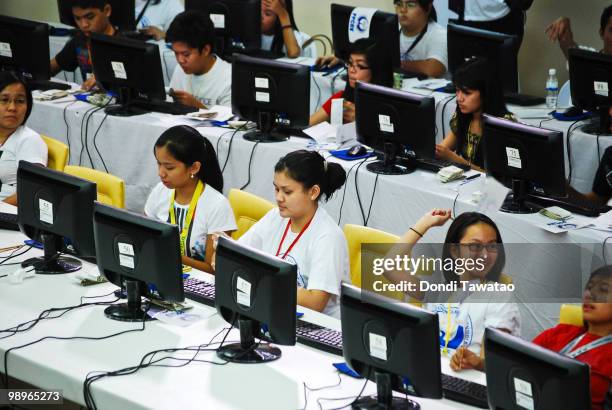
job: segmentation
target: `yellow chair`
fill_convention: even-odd
[[[238,239],[253,225],[275,206],[273,203],[255,195],[247,192],[236,189],[231,189],[229,193],[228,198],[234,214],[237,226],[237,230],[232,233],[233,239]]]
[[[350,265],[350,274],[352,284],[369,290],[373,290],[373,279],[380,280],[384,283],[389,283],[383,276],[377,277],[370,275],[365,276],[366,284],[362,280],[361,263],[362,259],[371,260],[372,258],[385,257],[385,253],[389,250],[389,246],[382,246],[380,250],[373,248],[368,248],[368,255],[362,255],[362,249],[361,245],[366,243],[375,244],[391,244],[395,243],[399,240],[398,236],[379,230],[358,225],[346,224],[344,227],[344,233],[347,241]],[[401,301],[406,299],[404,292],[376,292]]]
[[[125,186],[123,180],[113,175],[100,171],[84,167],[68,165],[64,169],[65,173],[85,179],[96,183],[97,187],[97,198],[99,202],[119,208],[124,208],[125,204]]]
[[[584,326],[583,318],[582,305],[561,304],[560,313],[559,324],[568,324],[578,326]]]
[[[65,144],[55,139],[48,137],[44,135],[40,135],[48,147],[48,158],[47,167],[54,170],[63,171],[67,163],[69,152],[68,146]]]

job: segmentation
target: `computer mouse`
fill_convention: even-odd
[[[347,150],[347,156],[352,157],[357,157],[365,155],[367,153],[367,149],[364,146],[360,145],[355,145]]]
[[[583,114],[583,110],[582,109],[575,106],[571,106],[562,112],[562,114],[566,117],[575,117],[579,116]]]

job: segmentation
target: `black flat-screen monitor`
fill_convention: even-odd
[[[234,53],[247,52],[261,49],[261,0],[185,0],[185,10],[199,10],[209,15],[215,27],[215,33],[217,37],[216,50],[221,55],[230,56]]]
[[[503,184],[513,191],[502,208],[503,211],[514,213],[531,213],[539,210],[528,204],[529,195],[560,197],[566,196],[566,187],[563,133],[559,131],[555,131],[531,126],[500,118],[484,115],[483,128],[483,135],[485,166],[486,171]]]
[[[368,164],[367,169],[375,173],[388,174],[405,174],[414,170],[414,165],[410,160],[417,157],[426,158],[433,158],[435,154],[435,102],[434,98],[376,85],[358,82],[355,91],[355,114],[357,138],[360,143],[372,147],[375,151],[383,156],[383,160]],[[401,165],[397,164],[397,159],[400,154],[406,160]],[[414,155],[402,155],[407,151]]]
[[[498,330],[487,328],[485,332],[484,343],[486,362],[487,395],[490,409],[517,410],[531,409],[538,410],[568,410],[591,409],[590,386],[590,369],[587,364],[565,356]]]
[[[104,110],[111,115],[126,116],[143,114],[147,111],[135,106],[138,101],[165,101],[166,96],[163,73],[161,64],[159,46],[154,43],[149,43],[120,37],[97,34],[91,34],[91,50],[93,69],[97,82],[106,90],[114,93],[117,98],[118,106],[109,106]]]
[[[111,12],[110,23],[121,31],[135,31],[136,27],[135,0],[107,0],[111,7]],[[57,0],[58,10],[61,24],[62,23],[70,26],[77,27],[72,11],[74,0]]]
[[[123,321],[139,321],[148,320],[147,307],[142,305],[141,296],[160,298],[170,302],[182,302],[184,297],[181,256],[178,226],[155,220],[120,209],[96,203],[93,215],[93,227],[96,243],[97,264],[100,272],[112,283],[125,289],[127,294],[127,303],[110,305],[105,311],[106,316],[111,319]]]
[[[412,402],[404,398],[392,397],[392,390],[428,398],[442,398],[441,368],[439,345],[439,329],[438,316],[428,311],[381,296],[343,283],[341,291],[341,321],[344,358],[349,366],[360,375],[377,383],[378,395],[365,397],[355,402],[353,408],[383,409],[400,408],[416,408]]]
[[[22,232],[32,239],[42,243],[44,248],[44,257],[28,259],[21,266],[33,266],[37,274],[55,274],[72,272],[81,268],[81,261],[61,255],[71,246],[71,252],[84,257],[95,257],[94,236],[91,222],[94,202],[97,196],[96,184],[82,179],[35,164],[20,160],[18,167],[17,176],[18,223]]]
[[[355,41],[351,41],[351,36],[368,39],[372,47],[370,52],[371,58],[370,64],[380,64],[382,76],[382,84],[390,86],[393,84],[393,71],[400,68],[401,64],[400,55],[399,32],[399,22],[396,14],[376,10],[371,19],[366,14],[358,12],[359,8],[331,3],[332,35],[335,55],[344,61],[348,61],[351,47]]]
[[[235,53],[232,65],[232,108],[233,112],[243,118],[257,123],[258,130],[247,133],[243,136],[246,140],[265,142],[275,142],[287,140],[289,132],[302,129],[308,126],[310,109],[310,67],[302,65],[251,57]]]
[[[594,134],[611,134],[611,126],[609,109],[612,105],[612,56],[597,52],[575,48],[569,48],[568,53],[570,87],[572,99],[572,103],[576,106],[586,110],[595,111],[599,111],[599,124],[586,128],[585,131]]]
[[[448,24],[447,29],[448,67],[452,75],[468,58],[479,57],[487,59],[491,65],[491,70],[497,74],[499,82],[502,86],[503,91],[507,93],[518,93],[518,80],[517,57],[515,51],[516,36],[489,31],[453,24]]]
[[[295,345],[296,338],[297,266],[281,259],[240,244],[230,239],[220,237],[216,251],[215,284],[215,303],[218,313],[229,323],[240,328],[240,342],[220,347],[217,353],[219,357],[232,362],[249,363],[257,363],[275,360],[281,356],[281,352],[278,348],[262,342],[256,342],[255,338],[264,338],[279,345]]]

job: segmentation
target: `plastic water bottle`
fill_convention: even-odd
[[[558,95],[559,90],[558,85],[558,80],[556,74],[556,69],[552,68],[548,72],[548,78],[546,84],[546,107],[552,109],[556,109],[557,105]]]

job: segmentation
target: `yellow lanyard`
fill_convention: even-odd
[[[196,207],[199,199],[204,190],[204,185],[201,180],[199,180],[191,200],[180,234],[180,243],[181,255],[187,255],[186,251],[187,247],[187,238]],[[171,196],[169,208],[170,222],[173,224],[177,224],[174,210],[175,190],[173,190]],[[183,265],[183,272],[191,271],[191,267]]]
[[[447,305],[447,319],[445,337],[445,342],[443,350],[445,357],[448,353],[448,345],[450,340],[451,324],[451,304],[450,301]]]

